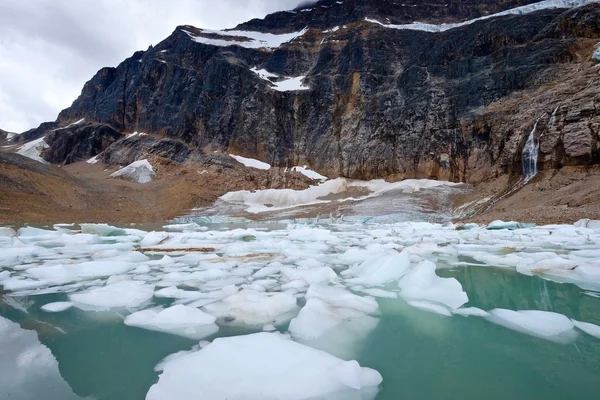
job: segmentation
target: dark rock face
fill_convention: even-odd
[[[539,93],[564,78],[563,69],[589,69],[591,48],[600,38],[600,5],[595,4],[571,10],[558,9],[485,20],[440,33],[392,29],[363,21],[365,15],[381,20],[388,18],[373,12],[388,12],[391,23],[405,23],[416,19],[434,21],[464,19],[525,4],[533,1],[436,1],[422,2],[367,1],[343,2],[339,7],[353,7],[352,24],[331,33],[312,28],[302,36],[275,49],[252,49],[233,44],[225,47],[195,42],[190,36],[218,37],[189,26],[177,28],[169,38],[144,52],[138,52],[115,68],[104,68],[86,84],[79,98],[58,116],[58,126],[83,118],[124,133],[146,132],[149,136],[119,140],[116,134],[73,133],[71,142],[55,134],[44,157],[51,162],[71,162],[105,149],[103,161],[122,165],[152,154],[178,162],[205,160],[213,150],[237,153],[283,167],[306,164],[327,175],[367,179],[390,176],[475,181],[507,173],[519,173],[521,148],[538,115],[536,98],[531,99],[531,108],[498,109],[525,93],[540,89]],[[599,124],[593,91],[588,91],[569,107],[573,133],[562,128],[560,140],[542,142],[543,166],[597,162],[597,141],[576,136],[577,124]],[[317,13],[330,19],[326,25],[317,15],[311,21],[313,27],[339,26],[345,13],[327,10],[338,2],[323,0],[306,12],[278,14],[237,27],[275,32],[292,31],[304,26],[303,14]],[[303,76],[309,90],[279,92],[250,69],[264,69],[283,78]],[[555,104],[545,99],[542,112],[551,113]],[[398,4],[415,4],[409,11]]]
[[[107,147],[123,136],[122,134],[107,125],[91,123],[83,123],[53,130],[46,135],[45,142],[50,146],[42,152],[42,156],[46,161],[57,164],[69,164],[77,161],[86,160],[95,156],[101,152]]]
[[[1,130],[0,131],[0,146],[5,145],[8,140],[8,132]]]
[[[415,21],[439,24],[472,19],[529,4],[537,2],[534,0],[508,0],[492,1],[470,0],[430,0],[426,1],[416,0],[322,0],[312,4],[301,6],[291,11],[278,12],[270,15],[263,19],[254,19],[237,26],[235,29],[277,33],[299,31],[306,27],[319,29],[323,30],[354,23],[368,18],[391,24],[406,24]]]
[[[51,131],[58,128],[59,124],[56,122],[45,122],[38,127],[27,131],[20,134],[14,137],[12,141],[14,143],[23,143],[38,139],[42,137]]]
[[[190,149],[183,143],[179,141],[171,139],[158,139],[153,137],[143,136],[136,136],[138,137],[125,138],[109,148],[103,153],[102,159],[103,163],[112,164],[127,165],[137,160],[147,158],[151,156],[161,157],[179,163],[185,162],[190,153]]]

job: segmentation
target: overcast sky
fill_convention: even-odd
[[[59,111],[71,105],[85,83],[103,66],[115,66],[137,50],[143,50],[167,37],[177,25],[189,24],[199,27],[216,29],[232,27],[251,18],[262,17],[271,12],[295,8],[302,0],[0,0],[0,128],[12,132],[21,132],[36,126],[42,122],[55,120]]]

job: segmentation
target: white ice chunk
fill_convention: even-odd
[[[11,237],[16,236],[17,233],[16,232],[14,229],[5,227],[0,227],[0,237]]]
[[[195,291],[188,291],[180,289],[175,286],[172,286],[156,291],[154,295],[157,297],[167,298],[184,299],[197,299],[206,297],[206,293]]]
[[[40,240],[56,238],[61,237],[64,233],[57,231],[53,230],[49,230],[32,227],[26,226],[28,227],[23,227],[18,230],[18,235],[20,239],[27,238],[35,238]]]
[[[408,252],[399,252],[395,250],[387,250],[381,255],[366,261],[356,267],[351,267],[350,271],[356,278],[347,280],[351,283],[358,283],[366,285],[380,285],[384,283],[394,281],[405,275],[408,271],[410,267],[410,258]]]
[[[289,340],[277,333],[259,333],[251,335],[223,338],[218,338],[198,352],[181,356],[167,362],[157,384],[153,385],[146,396],[146,400],[158,400],[233,399],[278,399],[295,400],[320,398],[371,399],[377,394],[375,389],[383,380],[377,371],[362,367],[355,361],[344,361],[329,354]],[[361,393],[361,389],[370,391],[371,396]]]
[[[316,298],[324,301],[330,305],[336,307],[348,308],[360,311],[364,313],[373,313],[378,310],[378,304],[376,300],[372,298],[358,296],[342,288],[335,287],[316,284],[317,285],[311,285],[306,295],[306,299],[311,299]]]
[[[152,298],[154,291],[154,286],[137,281],[121,281],[104,287],[93,289],[87,292],[71,294],[70,299],[77,307],[84,310],[99,311],[108,310],[112,308],[135,308],[140,306]]]
[[[600,339],[600,326],[591,323],[583,322],[575,320],[571,320],[577,328],[586,333],[592,336]]]
[[[71,308],[74,305],[70,302],[55,302],[53,303],[49,303],[42,306],[41,308],[43,311],[55,313],[53,312],[61,312]]]
[[[140,243],[140,246],[144,248],[151,247],[159,244],[165,240],[169,238],[169,233],[165,232],[158,232],[154,231],[146,234]]]
[[[596,220],[587,219],[583,219],[574,223],[574,227],[579,227],[591,229],[600,229],[600,221]],[[600,59],[600,45],[596,45],[596,51],[598,54]]]
[[[425,301],[408,301],[408,304],[413,307],[445,316],[451,316],[452,314],[447,308],[441,305]]]
[[[472,316],[487,317],[491,314],[479,308],[475,307],[467,307],[465,308],[459,308],[452,311],[453,314],[465,316],[465,317]]]
[[[530,310],[515,311],[504,309],[494,309],[488,312],[491,314],[487,319],[492,322],[523,333],[549,340],[565,342],[572,340],[576,336],[573,331],[574,323],[568,318],[561,314],[546,311]]]
[[[301,310],[298,316],[290,322],[289,329],[292,336],[296,341],[327,352],[343,359],[353,359],[360,350],[362,344],[367,337],[378,325],[379,319],[365,314],[358,310],[347,308],[333,307],[318,298],[313,298],[308,300],[306,304]]]
[[[102,236],[121,236],[126,235],[126,231],[123,229],[108,225],[109,224],[80,224],[81,229],[83,233],[96,234]]]
[[[540,273],[549,270],[571,270],[575,269],[578,264],[578,262],[560,257],[557,254],[555,257],[541,260],[532,264],[526,264],[522,263],[517,265],[517,271],[524,274],[531,275],[535,273]]]
[[[513,230],[521,228],[521,224],[515,221],[505,221],[497,220],[492,222],[487,226],[488,231],[489,230],[499,230],[504,229]]]
[[[122,274],[129,271],[135,267],[135,263],[112,261],[92,261],[75,264],[44,266],[31,268],[27,270],[27,274],[32,277],[38,279],[51,281],[56,280],[68,282],[73,280],[93,278]]]
[[[290,321],[289,330],[293,337],[306,340],[317,338],[335,326],[349,319],[364,316],[364,312],[349,308],[333,307],[319,298],[311,298],[301,310],[297,317]]]
[[[398,285],[401,290],[400,296],[410,300],[424,300],[442,304],[453,309],[457,309],[468,301],[468,296],[463,290],[460,282],[453,278],[442,278],[435,275],[436,265],[429,261],[423,261],[400,280]]]
[[[214,334],[219,330],[215,322],[216,318],[196,308],[190,307],[183,305],[176,305],[163,310],[159,309],[152,309],[140,311],[127,316],[124,321],[126,325],[182,336],[197,340],[203,339]]]
[[[288,293],[271,293],[259,292],[248,289],[245,289],[218,302],[207,305],[203,309],[217,318],[225,318],[226,321],[236,325],[262,326],[268,324],[277,324],[289,321],[293,317],[297,310],[297,298]]]
[[[375,288],[364,288],[366,289],[361,289],[359,290],[369,295],[374,297],[385,298],[398,298],[398,293],[381,289]]]
[[[48,399],[73,400],[82,399],[74,393],[66,380],[64,380],[59,369],[59,365],[51,350],[41,343],[35,330],[22,329],[19,324],[0,316],[0,347],[1,351],[0,360],[0,398],[5,399]],[[47,335],[54,335],[59,331],[51,325],[37,321],[35,326],[43,327]]]
[[[110,175],[111,177],[118,178],[123,178],[137,183],[144,184],[151,182],[156,176],[152,166],[147,159],[136,161],[125,167],[118,170]]]
[[[305,268],[300,268],[282,267],[280,270],[282,275],[290,281],[303,280],[309,285],[319,283],[329,283],[335,281],[338,275],[329,267]]]

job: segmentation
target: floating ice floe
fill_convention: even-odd
[[[127,316],[124,321],[126,325],[182,336],[197,340],[203,339],[218,332],[218,326],[215,324],[216,318],[196,308],[183,305],[176,305],[165,309],[150,309],[136,312]]]
[[[11,237],[16,236],[17,232],[13,229],[12,228],[0,227],[0,237]]]
[[[320,398],[373,399],[383,378],[377,371],[362,367],[355,361],[344,361],[329,354],[292,341],[277,333],[258,333],[250,335],[217,339],[199,351],[179,356],[164,363],[162,372],[157,383],[151,387],[146,397],[147,400],[169,400],[175,398],[182,400],[202,398],[207,399],[278,399],[295,400]]]
[[[459,308],[452,311],[453,314],[460,315],[467,317],[470,316],[487,317],[490,315],[488,312],[476,307],[467,307],[465,308]]]
[[[186,326],[187,313],[176,311],[193,309],[209,315],[220,326],[239,326],[252,331],[285,329],[287,322],[293,339],[345,359],[352,359],[370,333],[379,323],[379,313],[386,313],[384,305],[403,310],[413,307],[435,314],[414,313],[416,317],[429,321],[438,317],[433,314],[482,317],[512,328],[560,341],[579,332],[572,327],[557,335],[543,327],[566,323],[563,317],[549,323],[536,315],[511,311],[488,311],[466,306],[468,298],[460,283],[454,278],[441,278],[437,269],[467,265],[471,268],[503,267],[541,279],[572,283],[583,289],[582,294],[597,297],[600,287],[600,230],[587,226],[559,225],[493,230],[480,226],[457,230],[455,225],[420,222],[375,223],[353,220],[331,224],[289,222],[268,228],[202,229],[192,224],[169,227],[168,232],[149,232],[100,224],[82,224],[81,228],[57,226],[49,229],[22,227],[16,232],[10,228],[0,229],[0,287],[5,293],[5,303],[22,296],[64,293],[75,307],[85,311],[100,311],[126,308],[110,314],[142,311],[129,318],[145,328],[198,337],[205,335],[194,322]],[[577,328],[592,335],[598,330],[588,322],[582,322]],[[63,305],[51,304],[42,307],[45,312],[58,311]],[[165,298],[175,306],[189,307],[163,310]],[[215,327],[206,323],[207,333]]]
[[[553,341],[562,342],[569,342],[575,339],[577,334],[574,330],[574,323],[567,317],[561,314],[552,312],[533,310],[527,310],[515,311],[503,309],[494,309],[489,312],[490,316],[486,317],[489,321],[526,334]]]
[[[272,167],[271,166],[270,164],[254,159],[230,154],[228,155],[233,158],[237,161],[245,166],[250,168],[254,168],[264,170],[268,170]]]
[[[573,320],[572,321],[577,328],[582,331],[592,336],[600,339],[600,326],[590,323]]]
[[[0,379],[1,397],[7,399],[39,399],[48,398],[50,392],[55,399],[70,400],[81,399],[72,390],[67,382],[62,378],[57,361],[49,348],[41,343],[35,331],[23,329],[18,324],[0,316],[0,348],[2,348],[2,354],[0,358]]]
[[[435,264],[429,261],[423,261],[400,280],[398,284],[401,290],[400,296],[410,300],[426,301],[441,304],[453,310],[458,308],[469,301],[467,294],[463,291],[462,286],[455,278],[441,278],[435,274],[436,267]]]
[[[54,313],[55,312],[61,312],[70,309],[73,305],[73,303],[69,302],[53,302],[55,303],[50,303],[46,304],[41,307],[41,310]]]
[[[249,289],[245,289],[222,300],[222,301],[206,305],[203,310],[216,317],[224,319],[224,321],[236,325],[259,326],[270,324],[276,325],[287,322],[296,314],[298,310],[296,297],[287,293],[271,293],[259,292]]]
[[[96,311],[105,311],[114,308],[137,308],[151,299],[154,293],[154,286],[137,281],[122,281],[84,292],[76,293],[70,295],[70,300],[77,307],[83,310]]]
[[[156,175],[151,164],[146,160],[142,160],[136,161],[125,167],[118,170],[110,175],[111,177],[116,178],[121,178],[142,184],[149,183],[155,179]]]
[[[386,250],[383,254],[366,261],[355,267],[350,267],[345,273],[345,275],[352,275],[356,277],[347,280],[351,283],[357,283],[369,285],[380,285],[389,282],[396,281],[408,272],[410,267],[410,255],[406,252],[400,252],[396,250]]]
[[[334,307],[337,307],[353,309],[363,313],[373,313],[377,311],[378,307],[377,301],[372,298],[359,296],[339,287],[328,286],[318,284],[320,285],[311,285],[306,294],[307,299],[317,298],[325,302]]]

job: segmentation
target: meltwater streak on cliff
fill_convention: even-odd
[[[519,186],[523,186],[536,176],[537,172],[537,163],[539,151],[539,141],[535,139],[535,134],[539,120],[544,116],[542,115],[535,123],[522,151],[522,160],[523,180],[523,184]]]
[[[522,175],[516,183],[508,188],[501,194],[492,198],[483,204],[476,202],[466,207],[455,209],[455,216],[464,218],[487,211],[500,201],[512,195],[528,184],[537,174],[537,163],[540,145],[539,140],[535,139],[535,135],[539,121],[547,114],[543,113],[536,121],[522,150]],[[551,117],[550,124],[554,124],[555,115],[558,109],[558,106],[554,111]]]

